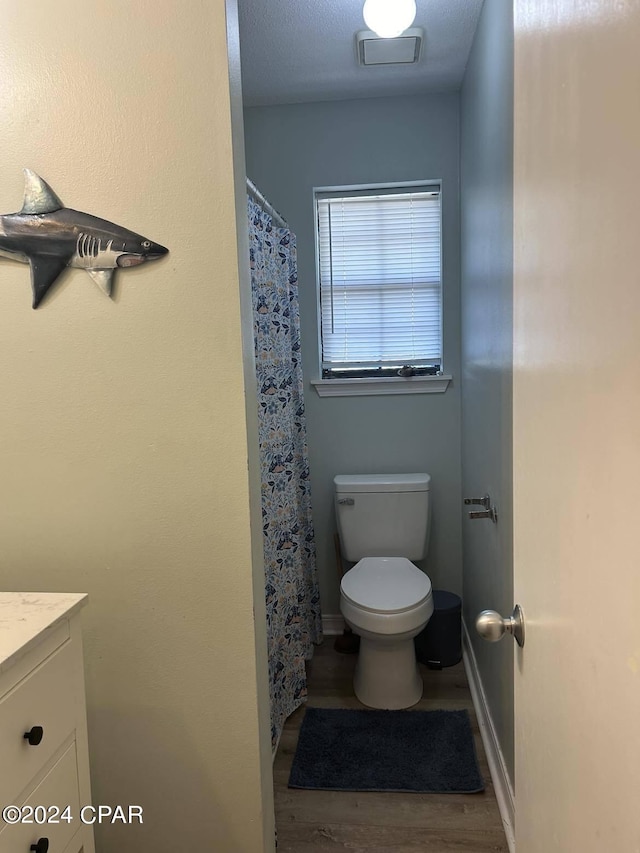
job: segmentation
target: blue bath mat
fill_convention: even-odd
[[[479,770],[469,718],[467,711],[355,710],[308,708],[302,724],[289,780],[289,787],[324,790],[436,793],[476,793],[485,789]]]

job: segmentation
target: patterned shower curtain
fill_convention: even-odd
[[[248,202],[250,251],[259,414],[259,431],[262,489],[262,510],[270,686],[272,747],[276,747],[286,719],[307,697],[305,660],[312,656],[313,644],[321,641],[321,621],[312,518],[301,359],[295,235],[287,229],[275,227],[270,216],[250,198]]]

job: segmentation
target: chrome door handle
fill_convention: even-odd
[[[498,642],[507,632],[512,635],[520,647],[524,647],[525,637],[524,615],[520,605],[516,605],[511,616],[504,618],[494,610],[484,610],[478,616],[475,623],[477,631],[482,638],[490,642]]]

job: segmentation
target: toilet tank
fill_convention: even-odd
[[[336,475],[334,479],[336,518],[343,556],[352,563],[368,556],[397,556],[417,561],[427,555],[430,515],[429,491],[430,487],[430,475],[423,473],[379,475]]]

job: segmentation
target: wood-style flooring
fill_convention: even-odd
[[[278,853],[406,853],[425,851],[432,853],[490,853],[509,853],[464,669],[462,664],[435,672],[421,665],[425,687],[423,697],[415,709],[468,709],[474,730],[479,763],[486,787],[485,793],[466,795],[446,794],[362,793],[287,789],[288,777],[305,708],[299,708],[286,722],[274,764],[275,795]],[[333,637],[328,637],[307,665],[309,698],[308,705],[318,707],[351,708],[363,707],[353,695],[352,677],[356,656],[338,654],[333,647]]]

